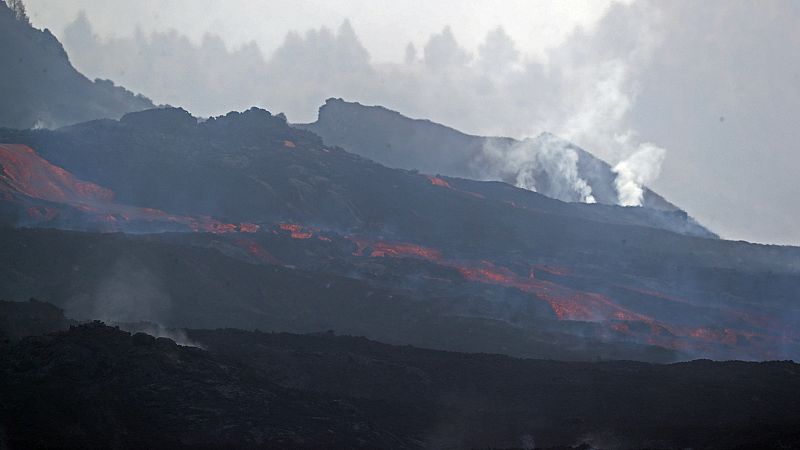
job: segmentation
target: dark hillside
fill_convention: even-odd
[[[153,104],[149,99],[132,93],[106,80],[91,81],[74,69],[60,42],[47,30],[37,30],[27,23],[18,20],[4,2],[0,1],[0,65],[2,72],[0,79],[0,127],[25,129],[36,127],[52,128],[99,118],[118,118],[129,112],[152,108]]]

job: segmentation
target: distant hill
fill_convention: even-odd
[[[99,118],[118,118],[126,113],[154,107],[149,99],[116,86],[109,80],[91,81],[78,72],[71,64],[67,55],[59,41],[47,30],[39,30],[16,18],[14,12],[9,9],[4,2],[0,1],[0,65],[2,71],[0,78],[0,127],[24,129],[38,127],[52,128]]]
[[[427,173],[474,179],[498,179],[513,185],[519,185],[521,170],[530,169],[527,182],[535,185],[536,191],[548,197],[574,202],[583,200],[582,186],[574,187],[575,180],[564,180],[573,174],[564,172],[564,164],[571,162],[563,157],[563,152],[573,152],[577,158],[576,175],[590,186],[592,198],[600,204],[616,205],[618,197],[614,184],[615,176],[609,164],[573,144],[546,133],[536,138],[519,141],[512,138],[473,136],[428,120],[412,119],[380,106],[367,106],[338,99],[329,99],[320,107],[317,121],[309,124],[295,124],[294,126],[312,131],[322,137],[327,145],[337,145],[390,167],[419,170]],[[642,206],[658,210],[679,211],[677,207],[649,189],[645,189]],[[517,158],[530,158],[487,173],[487,154],[505,158],[510,151],[521,153]],[[537,152],[542,156],[532,157]],[[525,163],[534,166],[525,168]]]

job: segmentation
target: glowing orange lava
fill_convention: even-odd
[[[314,234],[310,231],[305,229],[301,225],[290,223],[283,223],[279,224],[280,229],[285,231],[289,231],[292,238],[295,239],[310,239]]]
[[[36,224],[48,223],[57,219],[62,212],[59,208],[36,205],[33,200],[41,200],[62,205],[84,213],[104,230],[118,231],[123,225],[133,223],[175,225],[192,231],[216,233],[242,232],[249,233],[256,232],[260,226],[250,223],[233,224],[221,222],[209,217],[194,217],[174,215],[157,209],[132,206],[114,203],[114,194],[111,190],[93,183],[80,180],[62,168],[52,164],[40,156],[28,146],[16,144],[0,144],[0,165],[2,169],[0,176],[0,191],[6,200],[15,200],[27,206],[25,210],[28,219]]]
[[[260,227],[256,224],[248,223],[242,223],[240,224],[239,225],[239,231],[245,233],[254,233],[258,231]]]
[[[79,199],[88,202],[100,201],[104,202],[113,200],[113,191],[95,184],[79,180],[61,168],[53,165],[38,155],[34,150],[27,146],[14,144],[0,144],[0,164],[2,165],[5,184],[1,188],[33,198],[44,199],[52,201],[61,202]]]
[[[556,316],[561,320],[578,320],[591,321],[615,319],[620,320],[627,320],[650,321],[649,317],[635,313],[615,304],[609,299],[601,294],[578,291],[546,281],[540,280],[530,277],[521,277],[505,267],[498,266],[486,261],[481,261],[477,266],[452,263],[448,264],[457,267],[462,276],[468,280],[511,287],[530,293],[549,303]]]
[[[648,317],[628,310],[614,303],[603,295],[578,291],[531,277],[523,277],[506,268],[487,261],[469,262],[445,260],[439,250],[410,243],[375,241],[367,239],[350,237],[357,246],[356,256],[365,256],[366,250],[371,250],[367,256],[378,257],[414,257],[433,261],[446,266],[456,268],[465,279],[475,282],[512,287],[531,294],[549,303],[556,316],[562,320],[587,320],[591,321],[617,319],[624,320],[653,321]]]
[[[394,243],[379,241],[373,241],[364,239],[352,238],[350,239],[357,244],[357,249],[356,255],[363,256],[366,249],[371,249],[369,256],[376,257],[414,257],[436,261],[441,260],[441,252],[431,248],[409,243]]]
[[[452,186],[445,180],[437,176],[427,176],[432,185],[447,188],[452,190]]]

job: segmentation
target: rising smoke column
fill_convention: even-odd
[[[643,143],[632,155],[615,165],[612,170],[617,175],[614,182],[618,195],[620,206],[642,206],[645,184],[654,181],[660,172],[662,163],[665,157],[666,150],[649,143]]]
[[[564,201],[591,203],[597,202],[592,194],[592,188],[587,181],[580,176],[578,166],[579,155],[567,142],[545,132],[535,139],[526,139],[508,146],[491,139],[486,139],[482,152],[473,165],[481,168],[482,176],[487,179],[513,179],[514,184],[518,187],[541,193],[546,196]]]

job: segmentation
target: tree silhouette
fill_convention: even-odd
[[[30,21],[27,15],[25,6],[22,0],[6,0],[8,7],[14,12],[16,19],[29,25],[30,25]]]

